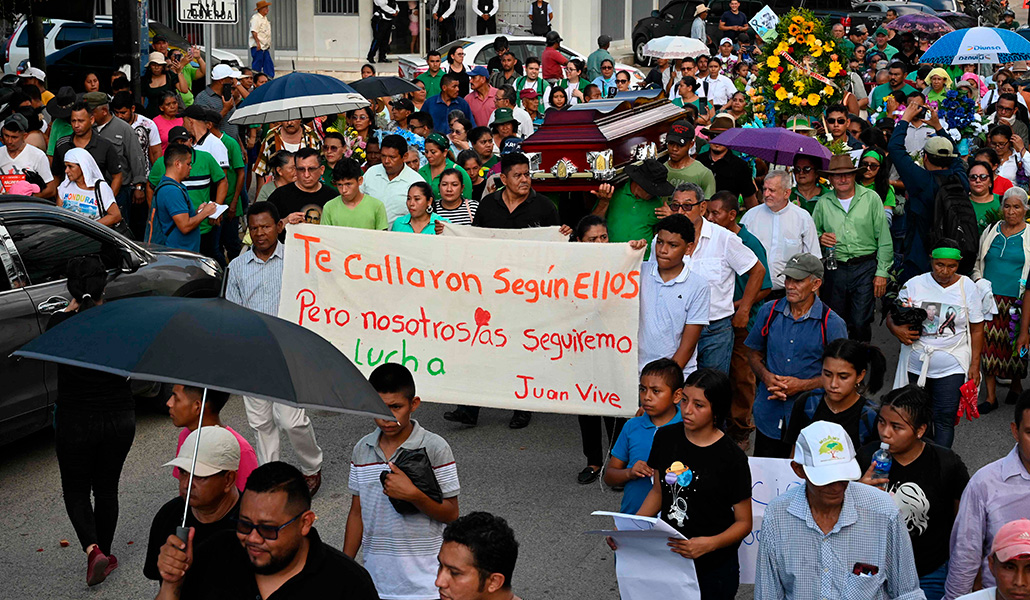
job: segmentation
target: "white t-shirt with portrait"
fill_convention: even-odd
[[[941,287],[933,278],[930,272],[912,278],[899,290],[898,299],[903,305],[919,307],[927,311],[927,318],[923,323],[920,340],[923,346],[934,349],[949,348],[959,343],[961,337],[966,335],[970,323],[983,323],[984,317],[978,292],[973,282],[964,276],[946,288]],[[967,370],[951,352],[935,351],[930,355],[927,378],[938,378],[958,374],[965,374]],[[909,359],[908,372],[918,374],[922,370],[922,352],[913,352]],[[965,293],[965,303],[963,303],[963,285]]]
[[[102,217],[96,199],[95,189],[91,188],[86,190],[82,189],[72,181],[66,179],[58,186],[57,195],[62,207],[82,215],[93,220],[98,220]],[[107,183],[101,181],[100,185],[102,201],[105,215],[110,206],[115,205],[115,198],[112,190]]]
[[[26,144],[20,153],[12,159],[7,147],[0,147],[0,175],[4,175],[3,180],[5,184],[9,181],[25,179],[24,174],[26,170],[36,172],[46,184],[54,180],[47,155],[42,150],[31,145]]]

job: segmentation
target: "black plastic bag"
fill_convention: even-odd
[[[412,449],[402,449],[392,464],[406,474],[415,486],[435,502],[442,502],[442,491],[437,480],[425,448]],[[391,503],[397,512],[403,515],[417,514],[421,511],[409,501],[390,498]],[[381,483],[385,486],[385,478],[393,472],[388,470],[380,473]]]

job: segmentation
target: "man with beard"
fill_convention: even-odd
[[[316,519],[304,477],[297,469],[283,462],[270,462],[253,471],[241,500],[235,531],[217,531],[198,547],[193,548],[194,530],[190,528],[187,543],[171,534],[162,548],[158,561],[162,582],[157,598],[161,600],[181,598],[224,600],[232,598],[268,598],[272,596],[295,598],[347,598],[353,600],[379,600],[371,578],[365,569],[336,549],[322,542],[313,524]]]

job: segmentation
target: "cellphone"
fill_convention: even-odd
[[[230,101],[232,98],[232,88],[228,86],[223,86],[222,98],[226,101]]]
[[[878,574],[878,567],[873,564],[857,562],[853,567],[852,574],[860,576],[872,576]]]

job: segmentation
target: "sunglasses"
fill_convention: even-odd
[[[880,168],[880,163],[872,161],[862,161],[859,165],[865,167],[870,170],[875,170]]]
[[[671,211],[676,212],[685,212],[701,204],[702,201],[691,203],[669,203],[668,206]]]
[[[827,118],[826,121],[829,124],[843,124],[847,123],[849,119],[847,118]]]
[[[968,177],[970,181],[984,181],[989,180],[990,176],[987,174],[975,174]]]
[[[802,167],[799,167],[795,168],[795,172],[807,174],[812,172],[816,169],[815,168],[811,166],[806,166]]]
[[[629,83],[629,81],[630,80],[626,79],[617,78],[616,81],[618,83]]]
[[[301,516],[308,511],[304,511],[280,526],[260,524],[255,524],[241,518],[236,519],[236,530],[238,534],[246,536],[256,529],[260,537],[266,540],[277,540],[280,531],[301,517]]]

